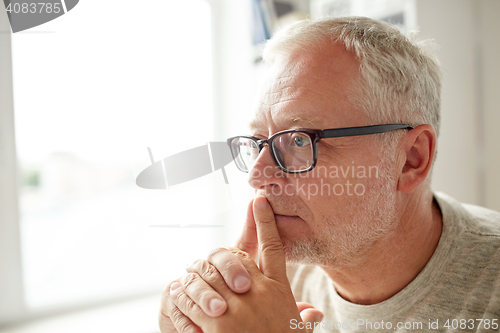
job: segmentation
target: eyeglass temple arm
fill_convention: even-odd
[[[321,138],[327,138],[340,137],[353,136],[373,134],[382,133],[398,129],[413,129],[413,127],[409,125],[399,124],[388,124],[384,125],[376,125],[356,127],[346,128],[332,129],[324,130],[319,133]]]

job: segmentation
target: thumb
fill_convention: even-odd
[[[254,199],[253,208],[254,218],[256,226],[260,252],[259,255],[259,267],[263,274],[270,278],[283,283],[289,283],[286,274],[286,265],[282,242],[277,228],[274,213],[267,199],[263,196],[259,196]]]
[[[320,311],[311,307],[312,308],[307,308],[301,311],[300,314],[301,318],[305,325],[305,327],[310,327],[315,328],[314,323],[318,323],[322,321],[324,317],[323,313]],[[314,329],[307,329],[307,333],[312,333]]]
[[[248,205],[246,218],[242,233],[235,246],[241,250],[246,252],[256,261],[258,250],[258,242],[256,226],[254,218],[253,208],[253,204],[254,200],[252,199]]]

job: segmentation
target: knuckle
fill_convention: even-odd
[[[246,252],[236,248],[232,249],[231,248],[230,252],[237,256],[239,259],[244,260],[251,259],[251,256]]]
[[[212,281],[218,277],[219,276],[219,272],[218,271],[214,266],[209,264],[204,272],[204,278],[205,276],[207,280]]]
[[[179,331],[179,333],[182,333],[195,332],[195,329],[191,321],[177,308],[174,309],[174,310],[171,318],[175,326]]]
[[[221,265],[221,269],[225,274],[230,273],[229,275],[236,274],[242,270],[241,262],[237,261],[237,259],[235,260],[230,260],[224,261]]]
[[[221,276],[221,275],[218,268],[217,268],[211,263],[207,260],[200,260],[198,263],[199,267],[198,265],[197,271],[202,279],[208,283],[211,284],[215,284],[220,280]]]
[[[217,268],[214,267],[211,263],[206,260],[200,260],[198,263],[198,271],[200,275],[204,277],[204,279],[210,278],[208,279],[210,279],[214,277],[218,272]]]
[[[228,249],[221,247],[213,250],[209,253],[208,258],[209,261],[213,261],[214,257],[222,253]]]
[[[283,247],[282,243],[274,242],[268,242],[270,243],[262,244],[260,245],[260,249],[262,253],[266,253],[279,251],[283,251]]]
[[[186,293],[182,292],[180,292],[177,297],[177,308],[175,308],[171,311],[173,312],[179,309],[180,309],[185,312],[187,312],[191,311],[196,308],[196,303],[189,297],[188,297]]]
[[[199,277],[198,274],[194,273],[188,273],[183,277],[182,282],[183,286],[187,289],[191,287],[194,283],[195,284]]]
[[[189,309],[191,310],[196,309],[196,303],[191,299],[187,297],[185,297],[184,300],[184,308]]]
[[[187,318],[176,306],[172,311],[170,318],[174,323],[178,324],[186,320]]]

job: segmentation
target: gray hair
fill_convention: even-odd
[[[361,83],[354,92],[354,103],[362,108],[374,123],[404,123],[414,126],[430,123],[439,135],[440,117],[440,103],[441,77],[439,65],[436,56],[429,49],[429,41],[415,41],[416,33],[405,34],[395,27],[383,22],[363,17],[343,17],[324,19],[315,21],[305,20],[299,21],[280,30],[266,45],[263,56],[264,61],[272,64],[276,58],[298,52],[311,52],[311,50],[319,50],[326,40],[342,43],[348,51],[353,52],[360,63]]]

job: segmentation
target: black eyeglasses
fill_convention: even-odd
[[[267,139],[261,139],[250,136],[238,136],[230,138],[227,141],[238,169],[244,172],[248,172],[258,157],[265,144],[268,146],[275,161],[281,170],[288,173],[301,173],[310,171],[315,167],[317,159],[317,144],[320,139],[327,138],[356,136],[382,133],[399,129],[413,129],[412,126],[401,124],[386,124],[382,125],[378,125],[320,130],[300,129],[285,130],[277,133]]]

